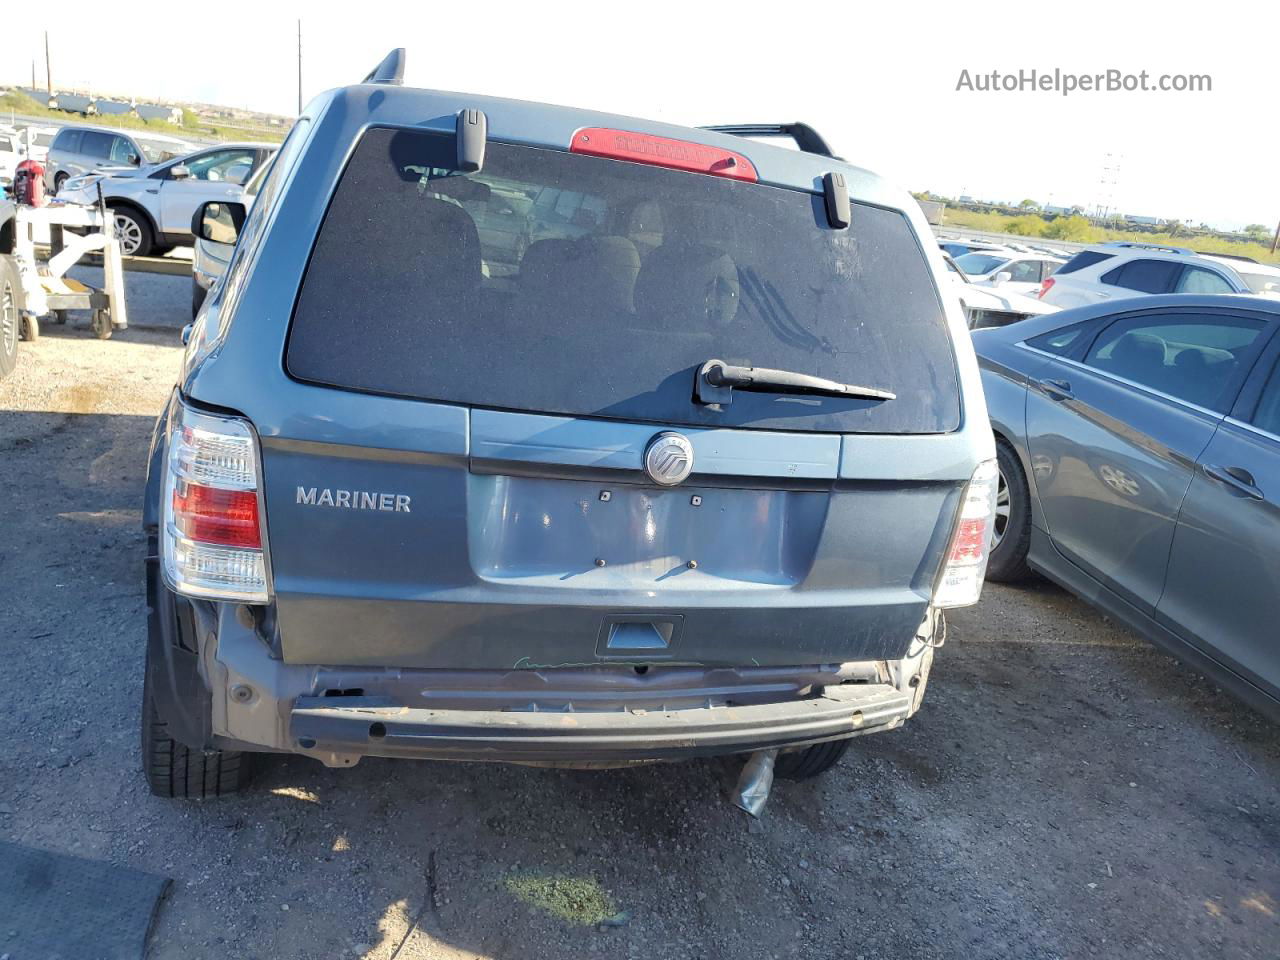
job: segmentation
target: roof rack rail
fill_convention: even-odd
[[[1198,255],[1196,251],[1189,248],[1163,244],[1129,241],[1111,241],[1100,244],[1106,247],[1133,248],[1152,250],[1193,256]]]
[[[398,85],[402,85],[406,52],[405,48],[395,48],[363,79],[362,83],[378,83]]]
[[[743,137],[791,137],[803,152],[839,159],[824,139],[813,127],[801,122],[782,124],[737,124],[705,126],[701,129]]]
[[[1256,259],[1245,255],[1224,253],[1205,251],[1195,251],[1198,255],[1245,262],[1252,263],[1259,263]]]

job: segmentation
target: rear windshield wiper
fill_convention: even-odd
[[[732,402],[733,389],[757,392],[788,394],[814,394],[876,400],[896,400],[896,394],[876,388],[847,384],[808,374],[782,370],[730,365],[719,359],[710,359],[699,368],[695,386],[695,400],[705,404],[726,404]]]

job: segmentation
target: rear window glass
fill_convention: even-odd
[[[453,135],[373,128],[359,142],[330,203],[297,301],[287,352],[288,371],[298,379],[344,388],[492,408],[693,425],[849,432],[946,432],[959,426],[959,395],[952,348],[930,268],[902,213],[856,203],[850,230],[830,229],[820,195],[551,150],[489,142],[482,172],[457,174]],[[895,392],[893,401],[735,392],[718,410],[693,401],[695,371],[713,357],[731,364],[777,368]]]
[[[1112,258],[1113,255],[1094,251],[1082,251],[1071,258],[1055,271],[1059,274],[1069,274]]]
[[[962,271],[971,276],[984,275],[1009,262],[1011,257],[977,252],[970,252],[956,258],[956,262]]]

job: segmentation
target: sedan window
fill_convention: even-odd
[[[1015,282],[1039,282],[1041,278],[1041,261],[1035,260],[1023,260],[1012,263],[1007,268],[1011,274],[1011,280]]]
[[[1102,332],[1092,346],[1084,361],[1089,366],[1200,406],[1226,410],[1223,394],[1239,369],[1241,361],[1266,325],[1256,318],[1237,316],[1147,315],[1118,320]]]

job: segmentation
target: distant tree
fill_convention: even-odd
[[[1256,242],[1262,243],[1270,239],[1271,235],[1271,231],[1264,225],[1255,223],[1247,225],[1243,228],[1243,232]]]
[[[187,108],[182,108],[182,127],[192,129],[199,127],[199,119],[195,113]]]
[[[1031,236],[1035,237],[1044,236],[1049,225],[1042,217],[1035,215],[1025,215],[1011,218],[1004,228],[1007,233],[1023,236]]]
[[[1083,216],[1077,215],[1058,217],[1046,226],[1043,236],[1052,239],[1077,242],[1097,242],[1101,236],[1100,232],[1091,225]]]
[[[1083,216],[1085,212],[1083,207],[1078,205],[1073,205],[1070,209],[1070,214],[1073,216]]]
[[[1021,201],[1019,205],[1020,209],[1033,210],[1037,210],[1041,207],[1035,200],[1027,198]]]
[[[1180,220],[1175,219],[1166,222],[1165,226],[1168,234],[1171,239],[1177,236],[1178,232],[1184,227]]]

